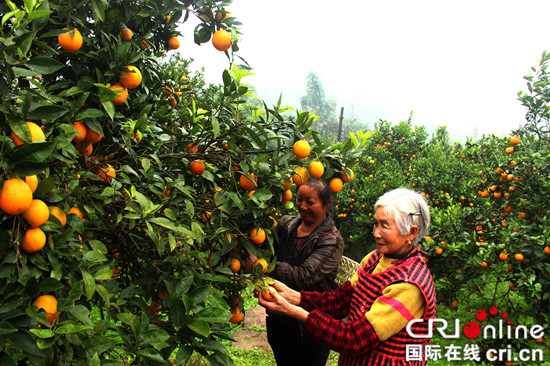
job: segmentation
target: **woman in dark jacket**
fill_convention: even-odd
[[[269,275],[296,290],[317,291],[321,292],[334,290],[337,286],[335,280],[338,265],[340,264],[344,248],[344,240],[336,228],[328,210],[332,202],[332,194],[329,188],[318,179],[312,179],[300,186],[297,191],[296,204],[299,216],[283,216],[279,221],[275,229],[279,239],[276,248],[277,261],[274,269]],[[296,320],[285,316],[268,313],[266,321],[268,340],[272,348],[278,365],[325,365],[329,354],[330,350],[304,334],[301,323]]]

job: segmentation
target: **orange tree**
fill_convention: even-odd
[[[359,135],[333,146],[322,140],[310,127],[316,116],[277,105],[269,109],[262,103],[248,104],[248,89],[241,79],[249,73],[235,66],[223,72],[221,85],[206,86],[201,74],[190,74],[187,60],[170,54],[177,45],[178,24],[195,15],[201,20],[194,33],[196,44],[208,43],[214,31],[227,30],[232,42],[225,54],[231,62],[238,47],[238,23],[225,9],[227,1],[82,2],[70,1],[35,1],[15,2],[8,0],[0,4],[3,58],[0,62],[0,149],[1,189],[10,177],[26,181],[14,195],[6,188],[1,195],[0,293],[0,361],[7,365],[23,361],[33,364],[165,363],[170,357],[178,364],[185,364],[194,352],[204,355],[212,364],[233,364],[220,340],[229,337],[230,323],[242,320],[239,293],[264,276],[260,267],[247,274],[233,264],[236,257],[244,265],[250,252],[272,264],[273,227],[276,215],[292,209],[292,202],[282,205],[283,178],[298,166],[307,166],[312,158],[324,162],[324,181],[340,175],[358,156],[368,137]],[[24,219],[29,216],[7,208],[14,203],[23,210],[28,198],[43,201],[51,212],[45,223]],[[295,140],[308,139],[312,150],[308,158],[298,159],[291,150]],[[265,240],[249,235],[254,230],[265,233]],[[228,38],[222,33],[223,43],[214,46],[226,49]],[[37,229],[28,222],[42,223]],[[130,75],[131,82],[120,78]]]
[[[539,65],[533,68],[534,74],[526,76],[528,92],[519,93],[520,101],[527,108],[526,125],[504,137],[492,135],[460,143],[451,144],[446,137],[446,130],[438,128],[429,141],[423,127],[412,128],[410,120],[394,125],[383,121],[376,125],[372,137],[374,144],[368,147],[365,155],[358,163],[356,179],[348,185],[337,200],[335,208],[337,224],[346,239],[346,253],[358,260],[373,246],[372,233],[372,206],[381,193],[403,185],[416,190],[427,197],[432,208],[432,227],[429,236],[419,245],[427,254],[428,265],[435,279],[439,303],[455,309],[459,306],[470,310],[471,317],[479,309],[488,309],[492,306],[509,310],[511,323],[527,325],[548,324],[546,305],[550,296],[550,269],[548,215],[550,207],[548,177],[550,166],[550,146],[548,142],[548,83],[546,69],[550,56],[544,53]],[[531,339],[510,339],[503,343],[513,343],[515,349],[538,345]],[[486,340],[487,346],[502,346],[502,340]]]

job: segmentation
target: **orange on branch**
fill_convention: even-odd
[[[289,175],[291,174],[285,174],[282,179],[282,183],[284,190],[290,190],[293,184],[293,181],[291,176]]]
[[[77,130],[78,134],[73,137],[73,141],[78,142],[78,141],[82,141],[84,140],[86,136],[87,128],[85,124],[80,121],[75,121],[73,124],[74,128]]]
[[[212,43],[215,48],[219,51],[226,51],[231,47],[232,39],[231,41],[231,36],[227,31],[223,30],[218,30],[213,34],[212,39]]]
[[[28,228],[25,234],[23,241],[21,243],[21,248],[27,252],[32,253],[36,252],[40,250],[45,246],[46,240],[46,236],[44,232],[38,227]]]
[[[516,145],[520,143],[521,141],[520,137],[518,136],[514,136],[510,138],[510,142],[512,145]]]
[[[254,174],[255,173],[248,173],[245,175],[246,174],[241,174],[239,179],[239,183],[242,188],[246,190],[251,190],[257,187],[257,180]]]
[[[263,243],[264,242],[266,238],[266,234],[263,228],[253,228],[250,232],[250,239],[251,239],[253,243],[258,245]]]
[[[343,183],[341,179],[339,178],[333,178],[329,183],[329,187],[332,192],[336,193],[340,191],[343,187]]]
[[[118,105],[122,104],[127,100],[128,94],[127,88],[125,88],[122,84],[118,83],[116,83],[109,87],[109,89],[114,91],[118,93],[118,96],[111,100],[111,101],[114,105]]]
[[[316,178],[320,178],[324,173],[324,167],[322,163],[318,161],[311,161],[308,168],[308,172],[310,176]]]
[[[308,157],[311,151],[311,149],[309,143],[305,140],[298,140],[293,146],[293,151],[296,157],[300,159],[303,159]]]
[[[341,178],[343,181],[344,182],[351,182],[354,178],[355,175],[352,169],[347,168],[347,169],[342,170],[341,174]]]
[[[189,144],[188,144],[186,148],[189,153],[197,153],[198,151],[198,146],[197,148],[196,144],[191,143]]]
[[[268,264],[266,260],[262,258],[257,258],[254,262],[253,264],[253,268],[258,270],[257,271],[261,274],[263,274],[267,271],[268,267]]]
[[[122,85],[128,89],[133,89],[140,85],[142,80],[142,76],[140,70],[134,66],[130,65],[126,67],[129,70],[124,70],[121,72],[120,81]]]
[[[21,214],[21,216],[27,223],[33,227],[37,227],[42,225],[47,222],[49,217],[50,213],[49,209],[46,203],[39,199],[33,199],[30,207]]]
[[[38,184],[38,180],[37,175],[30,175],[32,176],[27,176],[25,177],[25,181],[30,188],[32,193],[34,193],[37,188]]]
[[[80,49],[83,43],[83,39],[81,34],[77,28],[73,28],[73,35],[66,27],[62,29],[67,30],[67,32],[63,33],[58,36],[58,41],[60,45],[65,51],[70,52],[75,52]]]
[[[230,323],[234,324],[238,324],[242,321],[244,316],[240,310],[240,309],[236,307],[237,308],[232,309],[231,312],[232,316],[229,320]]]
[[[123,41],[127,41],[131,40],[133,34],[131,30],[125,27],[123,28],[122,28],[120,32],[120,36]]]
[[[514,257],[517,261],[523,261],[524,259],[524,258],[523,254],[520,253],[516,253]]]
[[[75,148],[78,152],[82,154],[90,157],[93,151],[93,145],[84,141],[80,141],[76,143]]]
[[[284,204],[292,199],[292,191],[290,190],[286,190],[282,193],[282,197],[281,204]]]
[[[0,193],[0,209],[9,214],[13,214],[13,215],[22,213],[28,209],[32,205],[33,195],[31,189],[26,182],[18,178],[10,178],[5,181],[2,190]]]
[[[267,301],[272,302],[276,301],[275,297],[270,293],[271,289],[271,287],[266,282],[265,287],[266,288],[262,290],[261,294],[263,298]]]
[[[193,174],[198,175],[202,175],[205,170],[205,164],[203,161],[199,160],[195,160],[190,163],[190,169]]]
[[[44,310],[47,313],[46,320],[51,324],[59,318],[59,312],[57,312],[57,300],[54,296],[50,295],[41,295],[34,300],[32,304],[39,308]]]
[[[96,174],[102,179],[104,183],[109,184],[112,179],[116,177],[116,172],[114,168],[109,164],[105,165],[107,166],[103,166],[97,169]]]
[[[100,141],[103,137],[103,136],[90,128],[87,128],[86,133],[85,141],[91,144],[92,143],[96,143]]]
[[[180,46],[180,42],[178,38],[176,37],[171,37],[168,41],[168,45],[169,49],[174,50],[179,48]]]
[[[62,226],[65,226],[66,222],[66,215],[64,211],[60,208],[56,206],[52,206],[51,208],[50,206],[50,214],[57,218],[60,222]]]
[[[293,182],[298,186],[299,186],[308,182],[309,178],[309,174],[308,170],[304,167],[296,167],[292,176]]]
[[[36,124],[32,122],[26,122],[27,125],[30,131],[31,137],[31,142],[33,142],[37,140],[45,140],[45,136],[43,130]],[[18,136],[12,131],[11,133],[11,137],[17,147],[26,143]]]
[[[239,259],[235,258],[231,258],[231,260],[229,266],[230,270],[234,273],[238,273],[241,268],[241,263]]]
[[[72,214],[76,214],[78,216],[82,219],[84,218],[83,215],[83,214],[80,209],[76,207],[73,207],[66,212],[66,215]]]
[[[513,147],[509,147],[505,149],[506,154],[512,154],[514,152],[514,148]]]

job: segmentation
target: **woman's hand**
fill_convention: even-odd
[[[299,305],[301,301],[301,297],[300,292],[294,290],[290,288],[283,283],[279,281],[274,281],[276,282],[270,285],[270,286],[274,288],[281,297],[282,297],[288,302],[293,305]]]
[[[283,315],[294,318],[302,322],[305,322],[309,313],[309,312],[298,306],[290,304],[283,296],[282,297],[276,289],[275,291],[275,286],[271,286],[269,290],[269,294],[275,299],[273,301],[269,301],[264,298],[260,292],[259,297],[258,295],[259,304],[265,308],[270,312],[276,314]],[[289,289],[286,285],[282,284],[286,289],[291,291],[296,293],[296,291]],[[280,282],[277,283],[281,284]]]

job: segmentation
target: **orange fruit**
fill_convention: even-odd
[[[139,86],[142,80],[142,76],[140,70],[134,66],[130,65],[126,67],[129,70],[122,70],[120,78],[120,82],[125,88],[130,89],[137,88],[135,87]]]
[[[133,35],[131,30],[125,27],[119,32],[120,36],[123,41],[127,41],[131,40],[132,36]]]
[[[331,191],[335,193],[340,191],[343,187],[343,183],[341,179],[339,178],[333,178],[329,183],[329,187],[331,190]]]
[[[325,169],[322,163],[318,161],[313,161],[309,163],[308,171],[310,175],[310,176],[316,178],[320,178],[323,174]]]
[[[303,167],[296,167],[292,176],[293,182],[298,186],[299,186],[308,182],[309,178],[309,173],[307,169]]]
[[[26,122],[27,125],[30,131],[31,137],[31,142],[33,142],[37,140],[45,140],[45,136],[43,130],[36,124],[32,122]],[[18,146],[25,144],[25,141],[24,141],[12,131],[11,133],[11,137],[15,144]]]
[[[52,206],[51,208],[50,206],[50,214],[57,218],[60,222],[62,226],[65,226],[66,222],[66,215],[64,211],[60,208],[56,206]]]
[[[221,22],[226,19],[231,17],[231,13],[228,12],[223,9],[221,11],[217,11],[215,15],[215,18],[217,22]]]
[[[189,144],[188,144],[186,148],[189,153],[194,153],[198,152],[198,148],[195,144],[191,143]]]
[[[293,151],[296,157],[300,159],[306,158],[310,155],[311,149],[309,143],[305,140],[298,140],[293,146]]]
[[[254,189],[257,185],[257,180],[254,174],[255,173],[247,173],[246,175],[244,174],[240,175],[239,182],[240,186],[244,189],[246,190],[250,190]]]
[[[239,259],[235,258],[231,258],[230,264],[229,266],[230,270],[234,273],[236,273],[240,270],[241,266],[241,263]]]
[[[78,141],[82,141],[84,140],[86,136],[87,128],[85,124],[79,121],[75,121],[73,124],[75,129],[77,130],[78,134],[73,137],[73,141],[78,142]]]
[[[268,264],[266,260],[262,258],[258,258],[254,261],[253,266],[254,269],[259,268],[258,271],[261,273],[259,274],[263,274],[267,271],[268,267]]]
[[[516,166],[518,164],[513,160],[509,162],[509,166],[512,167]]]
[[[501,192],[494,192],[494,194],[493,194],[495,198],[499,198],[503,195],[502,194]]]
[[[230,323],[234,324],[238,324],[242,321],[244,316],[240,310],[239,308],[235,308],[231,310],[232,317],[229,320]]]
[[[482,231],[483,229],[484,228],[480,225],[477,225],[476,227],[476,231]]]
[[[520,137],[518,136],[514,136],[510,138],[510,143],[514,145],[516,145],[520,143],[521,141]]]
[[[76,214],[77,215],[82,219],[83,219],[83,214],[80,209],[76,207],[73,207],[66,212],[66,215],[72,214]]]
[[[290,190],[286,190],[282,193],[282,197],[281,204],[284,204],[292,199],[292,191]]]
[[[510,212],[512,211],[512,207],[509,205],[508,204],[505,208],[505,212]]]
[[[451,303],[450,308],[452,309],[456,309],[458,306],[458,302],[459,301],[455,300]]]
[[[180,42],[178,38],[176,37],[171,37],[168,41],[168,45],[169,49],[174,50],[174,49],[178,49],[180,46]]]
[[[82,35],[77,28],[73,28],[73,35],[69,31],[59,35],[58,37],[58,41],[60,45],[65,51],[70,52],[75,52],[80,49],[83,43]],[[68,28],[63,28],[64,30],[68,30]]]
[[[487,268],[488,266],[487,262],[483,261],[485,262],[482,262],[480,266],[482,267],[480,268]]]
[[[38,179],[36,175],[30,175],[32,176],[27,176],[25,177],[25,181],[30,188],[32,193],[34,193],[37,188],[38,184]]]
[[[523,261],[524,257],[523,254],[519,253],[515,254],[514,258],[518,261]]]
[[[344,169],[341,173],[341,178],[343,181],[344,182],[351,182],[354,178],[354,174],[353,170],[349,169]],[[349,173],[349,177],[348,175]]]
[[[164,89],[164,94],[167,98],[168,97],[172,94],[172,90],[169,86],[165,86]]]
[[[140,47],[144,50],[148,48],[149,47],[149,43],[147,39],[143,38],[142,37],[139,41],[140,45]]]
[[[290,190],[293,184],[293,181],[290,175],[291,174],[286,174],[282,179],[282,183],[284,190]]]
[[[177,105],[177,101],[176,98],[172,97],[171,96],[168,100],[169,104],[174,107]]]
[[[503,261],[507,260],[508,258],[508,254],[507,254],[503,252],[499,254],[499,259]]]
[[[33,195],[31,189],[26,182],[18,178],[10,178],[5,181],[2,190],[0,193],[0,209],[9,214],[20,214],[27,210],[32,205]]]
[[[109,164],[106,165],[97,169],[96,174],[102,179],[104,183],[109,184],[112,179],[116,177],[116,172],[114,168]]]
[[[442,254],[443,253],[443,249],[438,247],[436,250],[437,255],[438,254]]]
[[[527,214],[524,212],[520,212],[518,215],[520,218],[525,219],[527,218]]]
[[[103,136],[98,133],[90,128],[87,128],[86,133],[85,141],[89,143],[96,143],[100,141],[103,137]]]
[[[266,236],[265,232],[263,228],[253,228],[250,232],[250,239],[251,239],[253,243],[258,245],[261,244],[265,241],[266,237]]]
[[[41,250],[45,246],[46,240],[46,236],[44,232],[38,227],[28,228],[25,234],[23,241],[21,243],[21,248],[27,252],[32,253]]]
[[[261,293],[263,298],[267,301],[272,302],[276,301],[274,296],[270,293],[270,288],[269,284],[266,283],[265,285],[265,289],[263,289]]]
[[[215,48],[219,51],[224,51],[228,50],[231,46],[231,36],[227,31],[223,30],[218,30],[213,34],[212,39],[212,43]]]
[[[59,312],[57,312],[57,300],[54,296],[50,295],[41,295],[34,300],[32,304],[36,306],[40,309],[42,309],[47,313],[46,320],[51,324],[59,318]]]
[[[126,101],[128,96],[128,92],[126,88],[121,84],[120,83],[116,83],[109,87],[109,89],[114,91],[118,93],[118,96],[111,100],[112,104],[118,105],[122,104]]]
[[[544,252],[545,254],[550,255],[550,246],[549,248],[548,246],[544,248]]]
[[[205,170],[205,163],[200,160],[195,160],[190,163],[190,169],[193,174],[197,175],[201,175]]]
[[[512,154],[514,152],[514,148],[513,147],[509,147],[505,149],[506,154]]]
[[[93,149],[93,147],[91,143],[83,142],[81,141],[76,143],[75,147],[78,152],[87,156],[91,156]]]
[[[33,227],[37,227],[42,225],[47,222],[49,217],[50,213],[48,206],[42,200],[38,199],[33,199],[30,207],[21,214],[22,218],[30,225]]]

